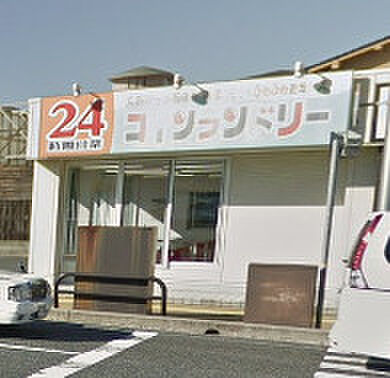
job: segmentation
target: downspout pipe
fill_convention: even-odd
[[[322,323],[325,294],[326,280],[329,256],[332,232],[333,218],[334,209],[337,186],[337,179],[338,169],[341,152],[343,145],[343,136],[334,132],[332,132],[330,136],[330,156],[328,180],[327,195],[325,214],[325,222],[323,230],[323,234],[319,275],[319,282],[317,298],[317,304],[315,322],[315,328],[321,328]]]
[[[161,261],[164,268],[167,269],[169,268],[169,252],[170,236],[172,217],[174,196],[174,192],[175,172],[176,168],[175,167],[175,161],[171,160],[170,162],[168,184],[168,189],[167,204],[165,209],[164,218],[164,230]]]

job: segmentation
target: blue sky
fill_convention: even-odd
[[[0,0],[0,104],[8,104],[26,100],[31,97],[48,96],[69,93],[72,81],[78,81],[88,91],[106,91],[110,89],[109,77],[140,65],[146,65],[180,73],[191,81],[229,80],[283,68],[291,68],[297,59],[309,65],[346,51],[390,34],[390,0],[275,0],[271,1],[255,0],[200,0],[196,1],[162,0]]]

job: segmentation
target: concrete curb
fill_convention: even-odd
[[[166,317],[146,315],[113,313],[109,312],[101,312],[80,310],[58,309],[52,309],[49,314],[48,320],[57,321],[62,321],[86,324],[90,325],[97,324],[107,326],[127,327],[145,330],[188,334],[195,335],[203,335],[208,330],[217,330],[221,336],[246,338],[279,342],[300,343],[320,346],[324,347],[328,346],[328,331],[308,328],[276,326],[262,324],[246,323],[239,321],[228,321],[191,319],[172,317]]]

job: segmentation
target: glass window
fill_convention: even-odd
[[[71,255],[76,254],[77,248],[77,241],[76,241],[78,221],[78,203],[79,181],[79,170],[72,170],[70,173],[70,180],[69,197],[67,209],[66,230],[65,250],[65,254]]]
[[[170,261],[214,262],[216,240],[216,233],[218,218],[218,211],[221,200],[222,177],[223,169],[223,162],[219,160],[201,160],[181,161],[176,162],[174,194],[174,201],[171,232],[170,237],[169,257]]]
[[[66,227],[64,271],[74,270],[75,258],[77,251],[77,230],[79,226],[114,226],[157,227],[157,241],[156,262],[161,263],[163,254],[169,261],[214,262],[219,209],[221,201],[224,162],[220,160],[145,160],[132,160],[123,164],[123,176],[118,176],[119,162],[107,162],[83,164],[81,168],[71,170],[68,191],[68,202],[66,212]],[[120,188],[116,188],[119,182],[124,184]]]
[[[217,223],[217,215],[219,204],[219,192],[190,192],[190,208],[188,212],[189,215],[188,220],[188,228],[205,227],[215,227]]]
[[[378,86],[377,93],[377,102],[378,104],[376,112],[376,119],[375,123],[373,139],[376,140],[384,139],[386,131],[386,126],[388,122],[389,116],[390,94],[390,86],[386,85]]]

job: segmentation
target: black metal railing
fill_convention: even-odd
[[[167,288],[165,284],[161,279],[154,277],[142,278],[138,278],[123,276],[113,276],[91,273],[80,273],[69,272],[60,275],[55,282],[54,291],[54,307],[59,308],[59,293],[66,294],[74,294],[78,295],[84,299],[92,299],[104,301],[109,301],[121,303],[144,304],[154,300],[161,300],[161,314],[165,316],[167,312]],[[114,295],[108,295],[99,293],[87,292],[79,292],[75,290],[63,289],[58,288],[60,284],[65,278],[74,277],[75,282],[89,282],[131,286],[142,287],[147,287],[150,281],[159,285],[161,292],[161,296],[136,296]]]

